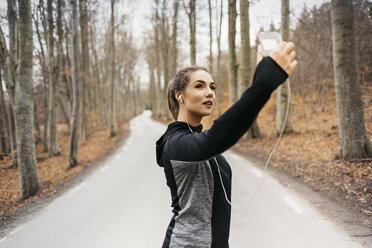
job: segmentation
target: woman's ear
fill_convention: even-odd
[[[176,90],[175,95],[176,99],[182,103],[183,104],[184,103],[182,97],[181,98],[181,93],[177,91]]]

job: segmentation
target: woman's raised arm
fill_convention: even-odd
[[[268,56],[263,58],[259,63],[256,69],[253,80],[252,86],[245,91],[237,102],[230,107],[227,111],[214,121],[214,123],[210,129],[199,133],[176,133],[170,136],[167,142],[169,146],[167,150],[169,159],[188,161],[200,161],[209,159],[225,151],[235,144],[250,127],[260,111],[269,99],[272,92],[287,79],[289,74],[293,71],[297,64],[294,58],[295,54],[293,49],[294,47],[293,43],[281,43],[279,47]]]

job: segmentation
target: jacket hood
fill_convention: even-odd
[[[189,128],[186,122],[175,121],[168,125],[168,127],[166,131],[156,142],[156,156],[157,164],[161,167],[163,167],[162,162],[162,154],[163,148],[166,142],[167,138],[175,132],[179,130],[185,129],[189,130]],[[190,126],[191,129],[195,132],[201,132],[202,128],[203,128],[201,124],[200,125],[195,127],[191,125]]]

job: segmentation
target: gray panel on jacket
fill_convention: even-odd
[[[211,168],[208,160],[193,162],[170,160],[172,165],[175,179],[177,186],[177,194],[179,198],[179,204],[181,209],[175,219],[175,223],[169,247],[211,247],[212,235],[211,223],[212,211],[212,205],[214,189],[213,176]]]

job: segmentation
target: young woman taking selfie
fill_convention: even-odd
[[[199,247],[228,248],[231,210],[231,179],[232,173],[229,164],[221,154],[234,145],[249,128],[275,89],[283,83],[297,66],[293,42],[282,42],[268,57],[262,57],[262,48],[258,48],[257,65],[254,76],[252,86],[245,91],[239,100],[217,119],[209,130],[202,131],[201,122],[204,116],[209,116],[215,103],[216,91],[216,84],[213,78],[205,68],[194,66],[183,68],[176,75],[168,87],[168,104],[175,121],[169,125],[166,131],[156,143],[156,150],[157,162],[164,170],[167,182],[171,192],[173,212],[174,214],[166,231],[162,248],[175,247]]]

